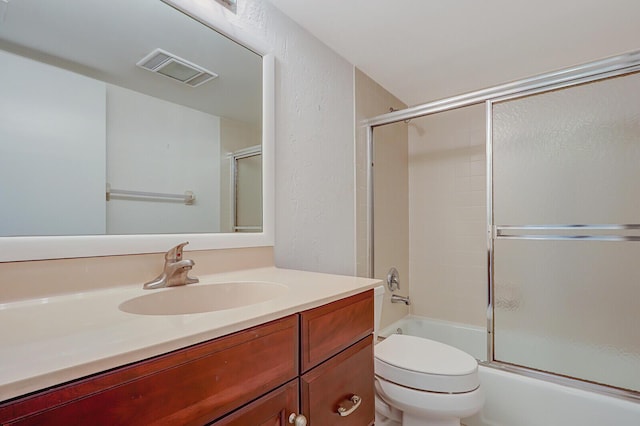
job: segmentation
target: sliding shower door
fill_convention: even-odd
[[[493,360],[633,391],[640,391],[640,148],[640,74],[630,74],[488,103],[491,141],[492,210]]]

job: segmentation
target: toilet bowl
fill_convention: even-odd
[[[459,426],[461,418],[470,416],[478,412],[484,404],[484,394],[479,382],[477,361],[470,355],[456,348],[434,341],[414,336],[393,334],[374,346],[375,389],[376,393],[376,426]],[[380,314],[376,308],[376,326]],[[381,296],[376,290],[375,297]]]

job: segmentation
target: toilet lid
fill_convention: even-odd
[[[479,385],[477,361],[470,355],[458,349],[442,343],[414,336],[394,334],[374,346],[375,358],[375,372],[377,376],[385,380],[404,386],[422,390],[436,392],[457,393],[468,392],[476,389]]]

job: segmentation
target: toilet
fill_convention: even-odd
[[[374,350],[376,426],[460,426],[460,419],[478,413],[484,404],[484,394],[479,382],[477,361],[470,355],[456,348],[431,340],[413,336],[398,334],[393,334],[375,345]],[[376,338],[381,316],[384,287],[377,287],[375,291],[375,329],[374,334]]]

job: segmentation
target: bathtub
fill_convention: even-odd
[[[512,373],[486,366],[480,364],[479,373],[481,384],[485,391],[486,401],[481,412],[469,418],[463,419],[462,423],[467,426],[574,426],[640,425],[640,403],[618,398],[602,395]],[[439,341],[461,349],[479,359],[486,359],[486,332],[484,328],[465,325],[410,315],[379,331],[379,336],[383,337],[399,332]]]

